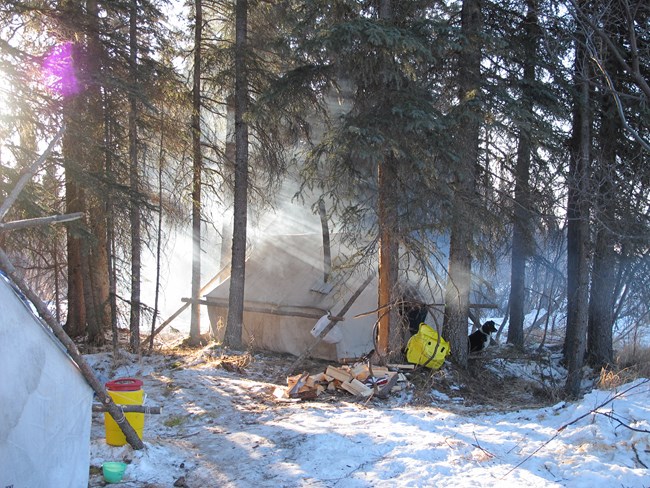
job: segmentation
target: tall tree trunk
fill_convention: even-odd
[[[395,226],[397,221],[393,204],[395,187],[395,175],[390,169],[392,163],[381,161],[378,167],[378,209],[379,231],[378,308],[378,325],[377,352],[381,357],[391,359],[395,354],[399,353],[402,345],[400,340],[401,336],[397,318],[398,309],[394,305],[397,301],[394,296],[396,288],[398,267],[397,259],[398,251],[398,244]]]
[[[141,270],[141,217],[139,205],[140,185],[138,157],[138,137],[137,126],[138,110],[136,92],[138,80],[138,58],[137,29],[138,7],[137,0],[131,0],[130,4],[129,35],[129,72],[131,88],[129,94],[129,120],[130,198],[131,250],[131,297],[130,320],[130,347],[132,352],[138,354],[140,349]]]
[[[470,249],[473,238],[470,209],[474,196],[476,180],[475,168],[478,162],[480,119],[480,102],[479,97],[481,86],[480,64],[481,60],[481,33],[482,27],[481,0],[463,0],[461,16],[461,34],[463,38],[463,44],[459,57],[458,75],[459,95],[462,113],[455,144],[458,157],[455,179],[454,216],[451,228],[448,275],[445,291],[445,312],[443,330],[443,336],[449,341],[453,360],[461,367],[466,367],[468,354],[467,341],[472,258]]]
[[[233,235],[231,267],[231,276],[229,294],[229,306],[225,337],[225,344],[232,347],[242,347],[243,312],[245,285],[245,267],[247,228],[247,199],[249,174],[248,169],[248,126],[245,119],[248,101],[248,90],[246,56],[247,40],[247,17],[248,11],[247,0],[236,0],[235,51],[235,179],[234,190]]]
[[[81,241],[79,225],[76,223],[66,226],[67,242],[67,295],[68,309],[65,328],[67,334],[73,337],[82,336],[86,331],[86,314],[84,297],[81,252]],[[78,139],[78,128],[74,121],[74,114],[78,105],[78,100],[74,99],[65,101],[64,116],[67,121],[65,134],[62,147],[64,159],[66,213],[85,212],[84,193],[78,178],[80,157],[78,153],[81,146]]]
[[[110,327],[110,300],[109,267],[107,248],[106,197],[105,184],[105,169],[103,148],[104,144],[103,111],[101,87],[101,67],[102,51],[99,36],[99,14],[96,0],[86,0],[86,12],[88,17],[87,50],[84,62],[86,68],[85,79],[85,95],[87,99],[87,120],[83,129],[87,138],[84,164],[91,179],[87,184],[87,215],[92,238],[89,242],[88,255],[88,275],[91,281],[90,297],[91,301],[86,300],[86,307],[93,307],[92,313],[87,314],[87,318],[94,317],[92,321],[88,320],[88,340],[90,344],[101,345],[105,344],[105,333]]]
[[[111,332],[111,342],[113,354],[117,354],[119,343],[119,334],[117,320],[117,270],[115,258],[115,218],[113,192],[112,184],[115,180],[115,176],[113,172],[113,144],[110,96],[105,91],[104,96],[104,136],[105,144],[107,148],[105,156],[105,171],[107,180],[110,184],[106,194],[107,216],[107,253],[109,272],[109,299]]]
[[[86,212],[85,196],[81,179],[84,158],[83,123],[80,116],[86,109],[83,96],[71,90],[63,97],[63,116],[66,128],[62,144],[63,163],[65,183],[65,204],[67,213]],[[81,230],[82,222],[66,226],[67,282],[67,295],[68,309],[65,327],[66,333],[72,337],[80,336],[86,333],[86,308],[84,299],[81,246],[82,246]],[[62,0],[60,5],[67,30],[71,39],[78,35],[74,27],[81,17],[81,8],[70,0]],[[81,76],[80,69],[74,63],[74,59],[82,59],[83,53],[81,45],[70,42],[66,58],[61,61],[68,64],[78,80]]]
[[[397,301],[394,295],[397,288],[398,260],[399,247],[397,237],[397,221],[395,205],[395,167],[396,163],[390,154],[385,154],[384,160],[378,162],[378,216],[379,238],[378,281],[378,324],[377,351],[382,358],[393,360],[400,352],[402,345],[398,316],[398,309],[394,305]],[[393,9],[392,0],[381,0],[379,15],[380,19],[390,23],[393,19]],[[395,89],[391,82],[382,87],[386,92],[382,95],[390,98]]]
[[[534,116],[533,109],[535,73],[536,60],[539,31],[536,0],[527,0],[528,10],[524,26],[524,48],[521,111],[521,120],[519,124],[519,136],[515,177],[515,188],[513,234],[511,265],[511,289],[509,301],[510,315],[507,342],[522,348],[524,344],[524,324],[526,289],[526,260],[529,255],[532,242],[529,181],[532,144],[531,143],[531,121]]]
[[[230,94],[226,99],[226,129],[225,152],[225,163],[227,167],[231,168],[235,167],[236,152],[235,147],[235,105],[234,94]],[[226,264],[231,263],[232,256],[233,232],[233,219],[228,212],[224,212],[222,220],[220,255],[219,268],[223,268]]]
[[[567,225],[567,324],[564,351],[564,357],[568,372],[565,391],[568,396],[577,397],[579,393],[585,354],[588,316],[589,257],[588,253],[589,233],[589,212],[587,200],[587,191],[589,180],[590,150],[591,144],[591,117],[589,108],[590,96],[587,55],[579,42],[577,42],[575,67],[576,93],[574,112],[570,173],[568,178]]]
[[[621,124],[617,111],[616,103],[612,93],[604,92],[601,98],[601,120],[599,136],[600,153],[597,162],[596,176],[599,186],[595,200],[596,204],[593,212],[596,231],[593,261],[587,344],[588,360],[591,366],[597,368],[606,367],[614,363],[612,328],[614,321],[615,298],[617,279],[617,257],[614,247],[615,206],[617,201],[615,193],[615,169],[621,131]],[[610,52],[604,64],[606,70],[615,83],[619,73],[618,66]]]
[[[613,329],[614,317],[617,256],[613,250],[612,240],[608,230],[600,229],[596,235],[593,262],[591,292],[589,306],[588,335],[587,347],[589,364],[595,368],[608,367],[614,363],[613,339]]]
[[[201,186],[202,170],[201,133],[201,57],[202,35],[202,0],[195,0],[195,34],[193,80],[193,102],[192,125],[193,155],[192,217],[193,255],[191,290],[194,301],[191,304],[191,316],[189,344],[194,346],[200,344],[200,304],[198,303],[201,286]]]
[[[158,209],[156,243],[156,268],[155,281],[154,304],[151,325],[151,332],[149,336],[149,352],[153,349],[157,318],[159,313],[160,287],[161,279],[162,239],[163,207],[163,170],[165,163],[165,141],[164,137],[165,133],[165,114],[163,109],[160,118],[161,121],[160,128],[159,152],[157,178],[158,192]]]

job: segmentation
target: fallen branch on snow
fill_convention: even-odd
[[[644,379],[644,380],[614,395],[588,412],[582,415],[558,428],[555,434],[536,449],[510,470],[500,479],[503,480],[510,474],[521,466],[554,440],[567,428],[585,418],[585,417],[599,413],[598,410],[608,404],[632,390],[648,383],[650,379]]]

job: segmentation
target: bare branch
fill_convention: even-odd
[[[650,101],[650,86],[641,73],[638,64],[638,56],[632,58],[634,66],[630,66],[626,61],[616,45],[614,44],[609,35],[597,26],[591,19],[578,5],[575,0],[569,0],[575,11],[576,20],[585,22],[601,40],[605,43],[612,53],[618,63],[624,70],[628,72],[637,85],[643,92]],[[634,55],[636,45],[632,21],[630,18],[628,24],[632,30],[630,34],[630,42],[635,42],[632,46]]]
[[[65,131],[65,124],[59,130],[46,149],[41,155],[28,169],[20,178],[18,182],[10,194],[0,207],[0,221],[2,221],[11,207],[15,202],[21,192],[28,182],[37,171],[41,165],[49,155],[55,146],[62,137]]]

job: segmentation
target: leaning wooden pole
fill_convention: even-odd
[[[17,199],[19,195],[50,154],[56,145],[63,136],[65,132],[65,124],[59,130],[40,157],[28,168],[24,172],[11,192],[4,202],[0,206],[0,221],[2,221],[13,204]]]
[[[159,326],[154,331],[151,336],[145,338],[142,342],[150,341],[168,325],[191,305],[191,300],[186,302],[180,307],[167,319]],[[202,287],[199,292],[199,295],[201,295],[206,291],[214,284],[219,280],[223,278],[230,269],[230,265],[228,264],[222,268],[219,272]]]
[[[297,367],[310,355],[313,350],[327,334],[348,311],[352,306],[361,294],[374,278],[375,274],[370,274],[345,304],[339,312],[336,318],[332,317],[330,321],[324,329],[320,333],[314,342],[292,363],[286,371],[286,375],[292,374]]]
[[[80,219],[84,216],[84,212],[76,212],[76,213],[57,215],[45,217],[33,218],[9,222],[6,223],[0,222],[0,231],[10,231],[38,226],[51,225],[51,224],[68,222]]]
[[[144,448],[144,444],[126,418],[121,408],[113,402],[112,398],[108,395],[105,389],[79,351],[76,345],[63,329],[42,301],[16,272],[15,268],[4,251],[0,248],[0,267],[21,291],[32,303],[41,317],[52,330],[57,339],[62,343],[88,383],[97,395],[99,400],[121,429],[127,441],[134,449],[139,450]]]

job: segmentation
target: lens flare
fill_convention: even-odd
[[[65,97],[76,94],[80,91],[80,85],[76,76],[73,56],[74,46],[70,41],[53,48],[43,61],[43,72],[44,82],[50,90]]]

